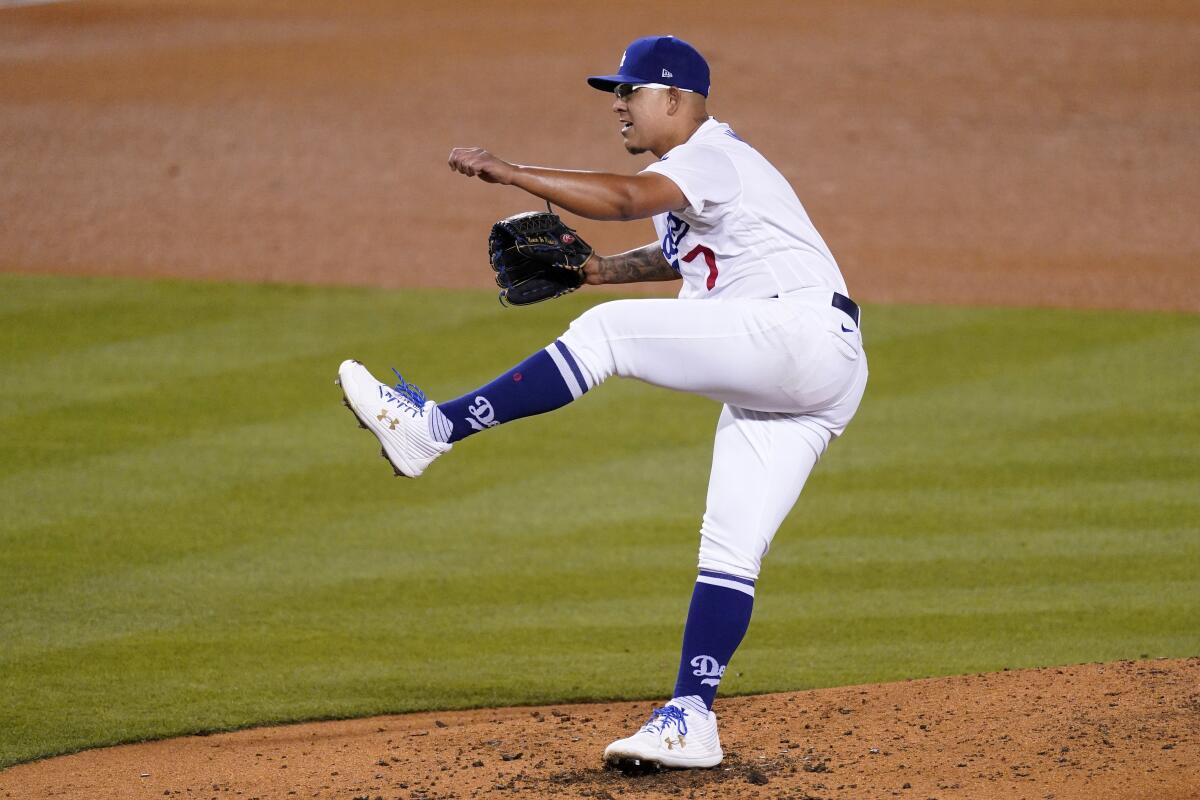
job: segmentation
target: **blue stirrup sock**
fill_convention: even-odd
[[[710,710],[728,663],[747,631],[752,613],[755,585],[753,580],[711,570],[700,570],[694,588],[684,632],[682,652],[673,698],[694,710]]]
[[[436,441],[452,443],[494,426],[521,418],[552,411],[580,397],[590,388],[572,353],[559,339],[534,354],[490,383],[457,399],[438,404],[430,417],[430,433]]]

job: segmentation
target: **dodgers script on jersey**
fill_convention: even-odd
[[[847,288],[834,258],[788,182],[761,154],[736,136],[729,126],[710,117],[691,137],[642,171],[665,175],[679,187],[690,205],[684,210],[654,216],[653,220],[666,260],[684,279],[679,298],[741,297],[767,298],[806,288],[824,288],[847,295]]]

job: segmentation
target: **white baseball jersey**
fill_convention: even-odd
[[[737,137],[729,126],[710,117],[690,137],[643,171],[665,175],[679,187],[689,204],[685,210],[656,215],[653,220],[666,260],[684,279],[679,298],[741,297],[768,298],[807,288],[824,288],[848,295],[843,278],[833,256],[786,179],[756,150]]]

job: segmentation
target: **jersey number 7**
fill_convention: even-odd
[[[715,255],[712,250],[703,245],[697,245],[686,255],[681,259],[685,262],[690,263],[695,259],[697,255],[702,255],[708,267],[709,272],[706,283],[707,288],[710,292],[714,287],[717,280],[718,270]]]

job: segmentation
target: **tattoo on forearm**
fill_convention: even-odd
[[[605,283],[628,283],[633,282],[675,280],[681,276],[670,267],[663,254],[659,244],[654,243],[649,245],[614,256],[605,257],[602,262],[600,271]]]

